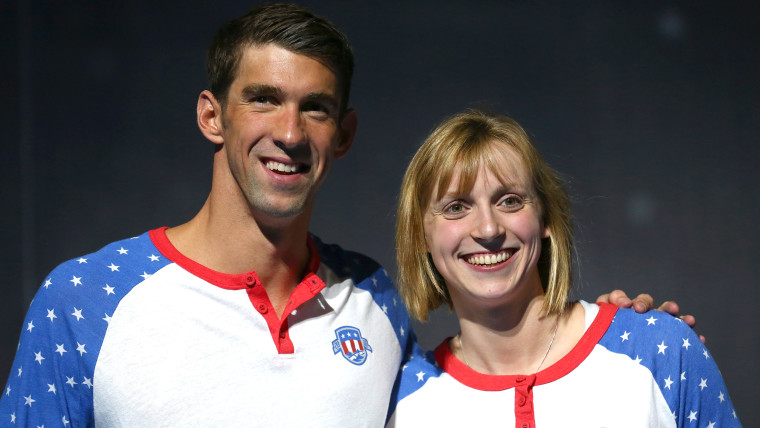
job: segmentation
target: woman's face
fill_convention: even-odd
[[[493,172],[481,165],[472,190],[463,194],[456,193],[460,174],[456,171],[446,192],[441,199],[436,199],[437,189],[433,189],[433,196],[424,217],[424,226],[427,248],[437,269],[445,280],[453,303],[469,301],[479,305],[495,306],[512,301],[519,296],[534,297],[542,292],[537,266],[541,250],[541,239],[549,236],[543,225],[535,195],[521,160],[515,151],[502,143],[496,141],[498,165],[503,165],[502,177],[506,178],[507,184],[503,184]]]

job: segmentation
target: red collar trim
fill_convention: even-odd
[[[210,283],[225,289],[244,289],[257,285],[261,285],[261,281],[255,271],[239,274],[227,274],[213,270],[194,261],[185,256],[171,243],[166,235],[167,226],[148,231],[150,238],[159,251],[168,259],[194,275],[201,278]],[[321,263],[319,253],[310,234],[307,239],[307,244],[310,256],[308,271],[302,280],[312,292],[319,292],[324,286],[324,282],[315,275]]]
[[[558,380],[569,373],[585,360],[598,342],[608,329],[618,308],[613,305],[604,303],[599,304],[600,308],[599,312],[576,346],[558,362],[535,374],[535,385],[545,384]],[[471,369],[467,365],[456,358],[451,351],[449,345],[451,338],[446,338],[435,350],[434,355],[439,366],[462,384],[472,388],[487,391],[498,391],[512,388],[524,383],[527,375],[490,375],[479,373]]]

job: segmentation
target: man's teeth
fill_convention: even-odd
[[[476,265],[490,265],[503,262],[508,259],[512,255],[507,251],[502,251],[495,254],[484,254],[472,256],[467,258],[466,261],[471,264]]]
[[[271,170],[280,172],[293,173],[297,171],[298,167],[294,164],[289,165],[274,161],[266,161],[266,167]]]

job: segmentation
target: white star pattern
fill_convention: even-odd
[[[721,391],[718,396],[719,400],[721,403],[725,401],[725,397],[722,391]]]
[[[51,284],[52,286],[52,282],[50,278],[48,278],[43,285],[47,290]]]
[[[660,345],[657,345],[658,349],[658,354],[665,354],[665,350],[669,347],[664,344],[664,339]]]
[[[402,336],[402,338],[405,334],[405,332],[403,327],[404,326],[400,327],[400,336]]]
[[[62,418],[62,422],[64,425],[65,426],[69,424],[70,423],[67,419],[65,415]]]
[[[657,320],[657,319],[652,316],[649,317],[651,318],[646,319],[647,323],[647,325],[655,325]]]
[[[75,287],[78,285],[82,285],[81,281],[81,277],[72,276],[72,279],[69,281],[73,283]]]
[[[119,266],[115,265],[112,263],[108,266],[107,267],[112,271],[110,272],[119,271]]]
[[[145,271],[142,275],[139,275],[144,278],[142,279],[146,279],[152,275],[146,273]]]
[[[104,288],[103,286],[103,290],[105,290],[107,294],[107,295],[114,294],[114,289],[116,288],[109,286],[107,283]]]
[[[67,378],[67,382],[66,383],[70,385],[73,388],[77,383],[75,382],[73,377],[65,377]]]
[[[688,418],[692,423],[695,419],[696,421],[696,416],[697,412],[695,411],[691,411],[688,417]]]
[[[34,354],[35,356],[35,361],[39,363],[41,365],[43,360],[45,360],[46,359],[42,356],[41,351]]]
[[[21,366],[20,368],[19,366],[18,373],[17,377],[20,377],[22,375],[23,371],[23,367]]]
[[[381,308],[383,311],[383,312],[387,314],[388,308],[384,303]]]
[[[703,354],[705,358],[705,359],[709,359],[709,355],[706,349],[703,352]]]
[[[670,376],[667,377],[669,378],[664,379],[665,384],[665,388],[670,390],[673,383]]]
[[[85,349],[85,344],[80,344],[78,341],[77,344],[78,345],[76,351],[80,352],[80,356],[87,352]]]
[[[629,338],[630,332],[626,331],[624,331],[624,333],[619,337],[623,340],[620,341],[623,342],[630,339]]]
[[[56,348],[57,348],[55,352],[60,354],[62,357],[63,353],[67,352],[65,349],[63,344],[56,344]]]
[[[6,396],[10,396],[9,395],[11,391],[11,388],[9,387],[7,387],[6,392]]]
[[[51,393],[56,394],[56,388],[54,384],[47,384],[48,386],[48,391],[46,392],[53,392]]]
[[[127,250],[122,247],[118,250],[117,250],[119,254],[127,254],[128,252],[128,250]]]
[[[104,319],[103,317],[102,319],[108,323],[109,325],[111,321],[111,316],[109,316],[106,312],[105,315]]]
[[[689,338],[684,338],[682,347],[686,348],[688,351],[688,349],[691,345],[688,339]]]
[[[50,319],[51,323],[57,317],[54,312],[54,309],[47,309],[47,315],[46,317]]]
[[[34,400],[31,395],[27,396],[24,396],[25,401],[25,405],[27,405],[30,407],[32,406],[32,402],[33,403],[37,400]]]
[[[83,377],[84,379],[82,383],[82,384],[87,386],[89,390],[90,389],[91,389],[93,385],[92,384],[91,379],[87,378],[88,377]]]
[[[686,380],[686,378],[685,371],[681,373],[680,380],[682,381]]]
[[[15,412],[11,414],[11,423],[15,423],[16,415],[15,417]]]
[[[84,318],[82,314],[82,310],[75,307],[74,306],[74,311],[71,315],[77,318],[77,321],[79,321]]]
[[[640,364],[642,360],[643,359],[639,358],[639,355],[637,355],[634,361],[638,364]]]
[[[699,383],[700,390],[704,390],[707,386],[707,380],[703,378],[700,378],[700,385]]]
[[[81,258],[77,259],[78,264],[87,263],[87,259],[85,258]]]
[[[149,257],[148,255],[149,260],[153,262],[159,260],[159,257],[153,254],[152,253]]]
[[[421,382],[425,379],[424,378],[425,373],[421,371],[417,373],[416,374],[418,382]]]
[[[706,427],[707,428],[714,428],[715,426],[715,422],[710,421]]]
[[[34,327],[33,321],[30,321],[27,325],[27,330],[28,332],[32,332],[32,330],[35,326]]]
[[[377,287],[377,279],[374,277],[372,277],[372,282],[374,287]]]

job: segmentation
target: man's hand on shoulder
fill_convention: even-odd
[[[615,290],[597,297],[597,303],[603,302],[612,304],[622,308],[632,308],[639,313],[644,313],[654,308],[654,300],[650,294],[641,294],[632,300],[627,295],[623,290]],[[693,328],[696,323],[696,318],[692,315],[680,315],[680,306],[674,301],[665,301],[656,309],[681,318],[686,324]],[[699,335],[702,342],[705,343],[705,336]]]

